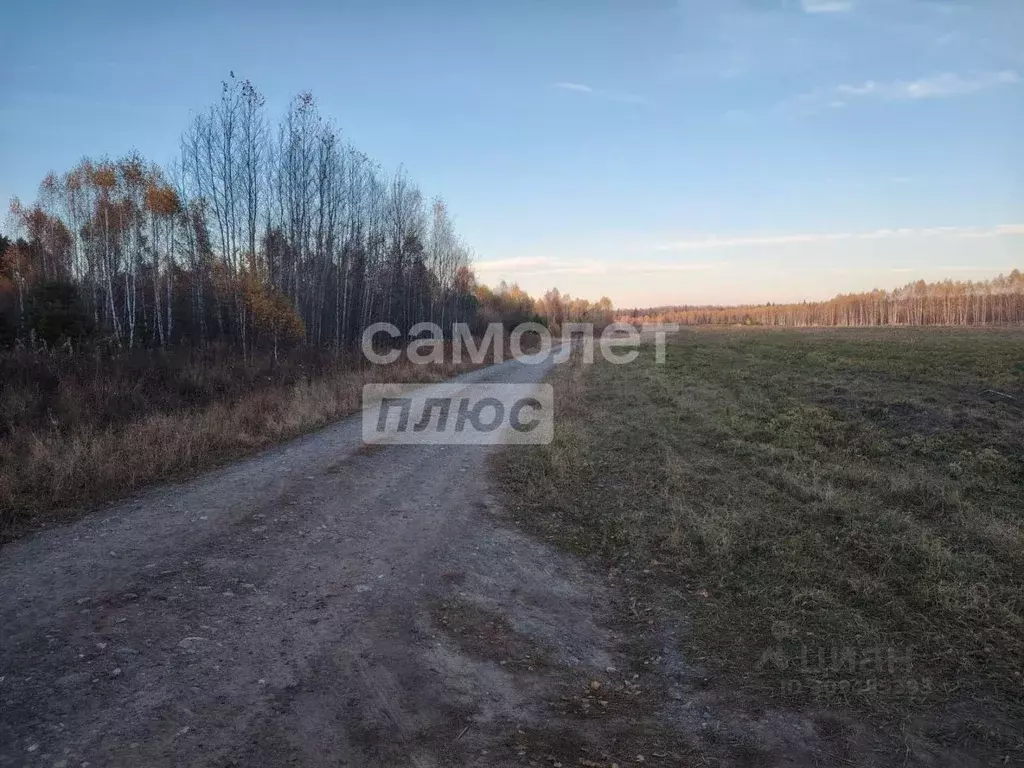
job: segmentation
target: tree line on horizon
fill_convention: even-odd
[[[634,310],[618,318],[625,322],[674,323],[685,325],[748,325],[790,327],[826,326],[916,326],[943,325],[950,326],[1023,324],[1024,320],[1024,274],[1015,268],[1008,274],[985,281],[945,281],[930,283],[920,280],[890,291],[878,289],[869,292],[839,295],[826,301],[777,304],[722,306],[665,306]]]
[[[405,331],[424,320],[448,329],[453,322],[471,323],[535,321],[553,325],[597,315],[610,321],[612,303],[574,300],[554,290],[535,300],[517,286],[501,285],[495,290],[479,285],[471,265],[472,251],[457,234],[452,216],[442,197],[427,200],[402,167],[390,174],[348,142],[330,120],[323,117],[310,93],[296,95],[276,127],[269,123],[264,98],[250,82],[230,75],[216,104],[195,116],[182,135],[177,159],[165,170],[134,153],[117,161],[84,159],[67,173],[46,175],[34,204],[11,201],[11,238],[0,237],[0,344],[95,340],[115,350],[220,341],[243,350],[297,343],[339,349],[352,345],[371,322],[391,322]]]

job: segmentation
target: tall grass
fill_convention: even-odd
[[[410,364],[404,357],[391,366],[370,366],[356,356],[340,357],[316,351],[298,351],[278,361],[266,354],[244,359],[231,349],[213,347],[205,350],[142,351],[117,356],[19,351],[0,356],[0,539],[8,539],[34,527],[67,519],[98,503],[116,499],[148,484],[189,475],[320,427],[359,409],[362,384],[375,381],[431,382],[446,378],[468,366]]]

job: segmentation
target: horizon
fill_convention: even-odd
[[[786,303],[827,300],[838,294],[897,288],[911,281],[988,280],[1024,264],[1024,158],[1017,137],[1024,120],[1024,57],[1011,30],[1023,28],[1024,6],[1006,1],[973,8],[961,3],[866,0],[782,2],[756,9],[746,2],[650,2],[632,5],[608,2],[482,8],[451,2],[393,13],[359,4],[336,10],[301,2],[283,12],[257,6],[241,18],[232,3],[213,9],[187,2],[157,30],[151,10],[113,1],[96,10],[49,2],[14,11],[18,34],[1,69],[0,198],[32,201],[46,172],[68,170],[83,156],[119,158],[136,148],[146,159],[169,167],[190,117],[211,103],[231,70],[265,92],[272,121],[281,116],[291,95],[309,89],[352,142],[389,170],[404,165],[430,195],[444,196],[462,235],[475,252],[474,268],[481,283],[515,282],[535,297],[549,288],[594,300],[607,294],[617,307]],[[171,68],[151,51],[169,50],[187,33],[191,56]],[[94,42],[107,36],[118,44],[101,48]]]

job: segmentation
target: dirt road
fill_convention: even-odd
[[[516,730],[540,715],[543,682],[530,682],[531,648],[544,646],[548,661],[579,669],[580,679],[610,666],[611,634],[592,623],[606,597],[563,557],[496,524],[486,478],[487,449],[471,446],[361,447],[358,416],[306,438],[179,485],[163,487],[69,525],[13,543],[1,551],[0,765],[411,765],[490,764],[519,759]],[[538,366],[511,361],[462,376],[466,382],[534,382],[553,364],[548,360]]]
[[[476,446],[362,446],[359,417],[178,486],[161,487],[72,524],[27,537],[0,551],[0,766],[484,766],[750,764],[818,765],[827,748],[808,721],[764,711],[755,716],[707,702],[700,671],[681,660],[675,641],[644,616],[630,617],[627,629],[615,616],[630,613],[614,572],[601,573],[514,530],[487,480],[488,448]],[[463,382],[538,382],[554,365],[549,358],[537,366],[511,361],[461,376]]]

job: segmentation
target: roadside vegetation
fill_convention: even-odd
[[[870,760],[903,765],[910,758],[938,754],[941,763],[1011,763],[1024,758],[1024,331],[1018,329],[687,329],[670,338],[665,365],[656,365],[650,348],[633,364],[565,365],[556,372],[556,438],[550,446],[510,447],[496,461],[513,517],[527,529],[618,574],[628,587],[623,619],[643,649],[645,637],[666,631],[693,671],[692,686],[747,711],[768,708],[836,715],[839,723],[869,723],[885,744]],[[845,762],[861,765],[868,756],[847,744]]]
[[[404,358],[392,365],[373,366],[313,349],[296,350],[275,359],[271,352],[243,358],[228,347],[145,351],[114,357],[53,351],[13,352],[0,358],[0,542],[36,527],[69,519],[93,505],[118,498],[149,484],[191,475],[325,425],[359,409],[362,384],[375,381],[432,382],[473,367],[470,363],[413,365]]]

